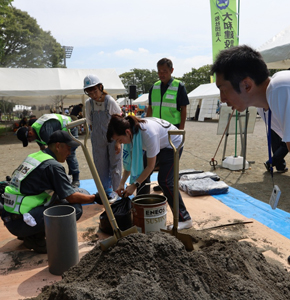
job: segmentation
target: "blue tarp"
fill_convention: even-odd
[[[273,210],[270,205],[254,198],[236,189],[229,187],[229,193],[225,194],[216,195],[212,196],[232,209],[236,211],[244,216],[248,218],[252,218],[256,220],[277,232],[286,237],[290,239],[290,214],[282,210],[277,208]]]
[[[226,194],[214,195],[213,197],[226,205],[237,212],[248,218],[252,218],[256,220],[284,236],[290,239],[290,214],[278,208],[273,210],[270,205],[254,198],[236,189],[229,187],[229,192]],[[96,193],[96,187],[92,178],[88,180],[81,180],[81,187],[87,190],[91,194]],[[157,173],[153,173],[151,177],[151,182],[157,181]]]

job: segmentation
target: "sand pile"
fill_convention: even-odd
[[[65,273],[62,280],[50,286],[44,287],[43,292],[34,299],[45,300],[122,299],[131,300],[142,299],[183,299],[223,299],[237,299],[241,300],[255,299],[268,300],[290,299],[290,276],[287,271],[268,263],[262,254],[258,253],[255,247],[246,242],[230,241],[223,241],[216,239],[202,240],[203,248],[188,253],[180,241],[166,233],[152,233],[148,235],[140,234],[134,234],[122,239],[108,252],[102,252],[97,246],[82,258],[79,264]]]

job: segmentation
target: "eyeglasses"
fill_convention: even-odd
[[[96,87],[97,88],[85,90],[84,92],[85,94],[90,96],[91,95],[95,94],[99,89]]]

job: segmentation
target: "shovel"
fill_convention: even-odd
[[[110,223],[113,230],[113,236],[110,237],[100,242],[100,246],[102,251],[106,251],[112,246],[117,243],[118,240],[133,233],[138,233],[137,227],[134,226],[124,231],[120,230],[111,208],[104,189],[100,179],[91,155],[87,147],[87,142],[89,135],[89,129],[85,118],[83,118],[72,122],[66,125],[66,128],[70,129],[74,127],[78,126],[85,123],[86,133],[84,143],[72,136],[70,132],[72,138],[81,145],[83,151],[91,172],[99,193],[107,215]]]
[[[179,211],[179,196],[178,191],[179,169],[179,151],[183,145],[185,137],[185,131],[183,130],[169,130],[168,133],[169,142],[171,145],[174,151],[174,194],[173,209],[173,213],[174,219],[173,228],[170,230],[161,229],[161,231],[166,232],[174,236],[181,241],[184,245],[187,251],[192,251],[193,249],[192,237],[190,235],[181,233],[178,232],[178,223],[179,217],[178,219]],[[182,135],[183,137],[182,141],[178,147],[177,149],[172,142],[171,137],[171,135]]]

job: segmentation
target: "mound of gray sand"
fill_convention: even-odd
[[[148,235],[142,234],[133,234],[119,240],[117,244],[107,252],[103,252],[97,246],[84,256],[78,264],[63,275],[63,279],[53,285],[44,287],[42,293],[33,299],[42,300],[95,300],[122,299],[126,300],[149,299],[159,300],[198,299],[202,300],[213,299],[225,300],[232,299],[247,300],[251,299],[269,300],[290,299],[290,277],[287,271],[268,263],[262,254],[258,253],[255,247],[246,242],[210,240],[206,241],[203,248],[188,253],[181,242],[171,235],[164,233],[152,233]]]

